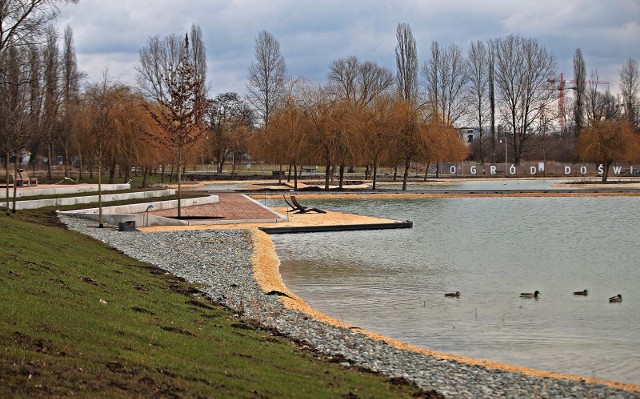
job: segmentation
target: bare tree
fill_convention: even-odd
[[[285,99],[286,89],[285,85],[287,72],[285,60],[280,51],[280,44],[271,33],[265,31],[261,31],[255,41],[255,61],[249,66],[249,70],[247,86],[248,92],[247,96],[249,101],[254,107],[265,129],[267,128],[270,116],[278,106]]]
[[[418,64],[416,46],[416,42],[413,36],[409,23],[402,23],[397,26],[396,32],[397,44],[395,49],[396,59],[396,83],[398,92],[402,98],[412,104],[416,105],[418,101]]]
[[[639,98],[640,92],[640,72],[638,64],[636,60],[630,58],[622,67],[620,74],[620,89],[623,103],[622,106],[624,107],[626,116],[635,127],[640,127],[640,113],[638,109],[640,102]]]
[[[133,153],[141,150],[141,121],[145,115],[140,103],[142,99],[142,95],[133,91],[130,87],[117,82],[113,82],[109,77],[108,70],[104,70],[101,81],[87,86],[78,108],[77,122],[81,127],[82,134],[80,141],[86,146],[85,151],[90,154],[97,167],[98,187],[98,221],[99,227],[103,227],[102,196],[103,170],[109,165],[112,171],[117,160],[121,160],[120,154],[126,153],[126,157],[131,157]],[[121,165],[130,165],[125,162]]]
[[[486,47],[482,41],[472,41],[468,53],[467,63],[469,84],[468,89],[468,104],[473,110],[473,119],[479,130],[480,162],[484,163],[485,159],[484,138],[484,128],[486,120],[489,116],[489,80],[490,54]]]
[[[80,81],[83,76],[78,70],[75,49],[73,43],[73,34],[71,28],[67,27],[64,33],[64,44],[61,62],[61,88],[62,94],[61,105],[62,109],[61,126],[59,133],[59,139],[64,155],[64,170],[65,176],[68,176],[68,169],[70,161],[70,146],[73,145],[76,132],[76,127],[74,123],[74,114],[77,110],[79,99]],[[82,162],[80,162],[80,170],[82,170]]]
[[[204,131],[197,116],[203,114],[205,104],[200,100],[201,86],[190,58],[188,36],[185,37],[181,60],[174,68],[170,69],[165,81],[166,93],[164,98],[157,98],[158,108],[148,107],[148,111],[164,135],[164,143],[173,150],[178,173],[178,217],[181,217],[181,189],[182,175],[181,171],[186,161],[186,156],[189,150],[202,136]]]
[[[601,120],[618,118],[620,111],[618,101],[610,91],[608,87],[603,91],[599,90],[602,84],[599,78],[598,70],[591,72],[591,78],[588,83],[586,94],[586,114],[589,125]]]
[[[12,213],[15,213],[18,178],[25,150],[31,138],[31,133],[34,127],[29,110],[29,76],[28,49],[11,46],[7,48],[5,57],[0,58],[0,96],[3,100],[0,104],[0,152],[4,161],[6,188],[5,198],[6,202],[5,208],[6,214],[10,216],[10,199],[13,197],[13,204]],[[14,175],[13,196],[9,193],[10,173]],[[11,171],[9,159],[14,156],[13,169]]]
[[[66,3],[76,3],[78,0],[2,0],[0,3],[0,59],[5,58],[5,54],[8,49],[12,47],[30,46],[41,41],[45,36],[49,23],[55,19],[59,12],[59,5]]]
[[[460,48],[455,43],[441,49],[437,42],[433,42],[431,48],[431,57],[423,66],[422,70],[425,80],[427,100],[433,113],[437,115],[444,124],[452,125],[465,113],[467,105],[464,90],[467,80],[467,67]]]
[[[206,48],[204,43],[200,26],[192,23],[190,40],[191,46],[191,57],[194,69],[194,72],[196,79],[199,83],[201,92],[199,95],[199,99],[204,99],[208,90],[207,83],[207,75]]]
[[[526,39],[515,35],[511,35],[505,38],[501,38],[496,41],[496,82],[498,89],[499,107],[502,119],[510,129],[512,138],[509,142],[512,146],[514,157],[514,163],[518,164],[520,160],[524,143],[534,133],[533,124],[540,119],[540,114],[553,100],[553,92],[548,89],[548,80],[555,75],[556,59],[546,48],[542,46],[534,39]]]
[[[357,77],[360,64],[359,60],[354,56],[347,57],[335,60],[330,64],[328,77],[329,81],[332,86],[331,88],[337,97],[347,99],[356,102],[357,90]]]
[[[573,63],[575,85],[573,109],[574,135],[577,138],[580,134],[584,126],[584,115],[586,86],[586,68],[581,49],[579,47],[574,54]]]
[[[21,46],[38,42],[45,32],[46,28],[53,19],[55,19],[59,12],[59,4],[64,3],[77,3],[77,0],[2,0],[0,3],[0,55],[3,54],[6,48],[11,45]]]
[[[328,77],[334,95],[338,98],[349,101],[356,106],[361,107],[367,106],[378,96],[382,94],[390,88],[393,84],[393,78],[391,72],[373,62],[366,62],[362,63],[354,56],[334,60],[330,66],[330,71]]]
[[[59,50],[57,46],[58,34],[54,27],[50,26],[47,32],[47,40],[43,55],[44,67],[43,73],[44,87],[43,111],[41,129],[41,136],[46,145],[47,157],[49,161],[47,163],[47,177],[52,180],[52,168],[54,151],[54,147],[58,138],[58,134],[60,126],[59,119],[59,113],[61,96],[59,84],[60,80],[59,69],[60,71],[60,63]]]
[[[222,173],[224,164],[234,149],[234,144],[237,143],[237,136],[243,127],[249,127],[253,125],[253,112],[243,99],[236,92],[229,92],[218,95],[207,104],[206,115],[207,124],[208,142],[211,151],[216,163],[216,169],[217,173]]]
[[[139,63],[135,68],[137,73],[136,78],[138,85],[148,98],[166,100],[167,92],[167,77],[170,71],[181,62],[184,53],[183,38],[179,35],[173,34],[162,38],[156,36],[149,38],[146,44],[139,52]],[[191,36],[189,52],[190,63],[193,65],[195,78],[199,82],[200,90],[198,94],[199,101],[204,101],[206,94],[207,67],[206,62],[206,49],[202,37],[202,32],[198,25],[193,24],[191,30]]]
[[[489,57],[488,61],[489,77],[489,96],[490,118],[491,145],[492,155],[492,162],[496,163],[496,147],[497,143],[496,136],[496,86],[495,72],[496,60],[496,44],[494,40],[489,40]]]

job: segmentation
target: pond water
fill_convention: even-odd
[[[569,181],[565,180],[541,179],[522,179],[489,179],[467,180],[459,179],[441,180],[447,184],[441,184],[415,183],[407,185],[407,191],[433,191],[474,190],[508,190],[506,191],[528,190],[579,189],[579,185],[574,185],[559,187],[553,187],[559,183],[565,183]],[[381,189],[401,190],[401,183],[381,183],[377,185]]]
[[[281,264],[281,274],[286,285],[316,309],[343,321],[412,344],[430,349],[546,370],[640,384],[640,250],[640,197],[499,198],[477,198],[322,201],[305,200],[305,205],[338,211],[414,221],[414,229],[282,235],[272,235]],[[520,292],[541,292],[537,300],[520,298]],[[622,303],[609,303],[608,298],[619,293],[624,297]],[[444,298],[444,292],[461,291],[460,298]],[[573,296],[572,291],[589,289],[587,297]]]
[[[460,190],[464,191],[475,190],[496,190],[509,191],[532,190],[578,190],[585,189],[585,186],[581,184],[571,184],[559,185],[563,183],[578,182],[581,180],[571,179],[537,179],[515,178],[504,179],[500,178],[494,179],[450,179],[444,178],[428,182],[411,182],[407,187],[407,191],[451,191]],[[247,183],[239,182],[241,183],[208,183],[204,185],[186,189],[210,191],[232,191],[241,189],[247,186]],[[396,191],[401,190],[401,181],[393,182],[377,182],[377,187],[379,191],[391,190]],[[616,184],[611,184],[598,187],[598,190],[617,190]],[[615,181],[615,179],[610,179],[610,181]]]

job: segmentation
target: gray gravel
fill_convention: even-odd
[[[61,215],[61,219],[70,229],[86,234],[122,251],[129,256],[157,266],[190,282],[204,284],[202,291],[234,311],[240,316],[254,319],[266,328],[272,329],[338,361],[345,367],[360,367],[395,378],[403,378],[414,383],[427,391],[435,390],[446,397],[457,398],[640,398],[640,394],[611,388],[603,385],[567,380],[533,377],[518,373],[487,369],[483,367],[433,357],[395,348],[383,342],[370,339],[360,333],[319,322],[300,312],[284,308],[276,295],[267,295],[261,290],[253,277],[251,261],[252,249],[251,233],[243,230],[214,230],[144,233],[136,232],[122,232],[111,226],[101,229],[94,228],[97,222]]]

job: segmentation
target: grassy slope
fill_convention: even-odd
[[[396,384],[380,376],[356,370],[345,370],[337,364],[318,360],[315,354],[300,349],[285,338],[274,336],[234,317],[228,312],[197,294],[193,287],[153,267],[131,259],[97,241],[57,226],[54,217],[24,212],[20,218],[1,216],[0,224],[0,397],[137,397],[330,398],[340,397],[361,398],[412,397],[418,390],[406,384]],[[28,222],[36,217],[40,223]]]

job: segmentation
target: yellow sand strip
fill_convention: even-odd
[[[475,194],[449,192],[450,193],[426,192],[425,193],[417,192],[377,193],[378,192],[362,193],[296,193],[296,198],[309,199],[321,199],[325,200],[338,199],[360,200],[383,199],[417,199],[440,198],[491,198],[514,197],[579,197],[640,196],[640,192],[600,192],[596,193],[582,192],[550,192],[507,193],[473,193]],[[260,194],[260,199],[265,199],[282,200],[282,196],[278,194]]]
[[[254,244],[254,254],[252,259],[255,278],[265,292],[276,290],[287,294],[290,298],[284,297],[279,298],[287,308],[300,311],[323,322],[357,331],[373,339],[383,341],[395,347],[447,360],[453,360],[469,364],[478,365],[491,369],[496,369],[521,373],[532,376],[584,381],[606,385],[615,388],[630,391],[640,391],[640,385],[636,385],[558,373],[532,369],[503,363],[476,359],[434,351],[412,345],[366,330],[352,327],[345,323],[312,309],[306,302],[288,290],[281,279],[279,271],[279,261],[272,242],[267,234],[256,229],[252,229]]]

